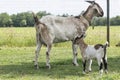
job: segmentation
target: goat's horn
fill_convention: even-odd
[[[85,1],[92,4],[95,4],[95,1]]]

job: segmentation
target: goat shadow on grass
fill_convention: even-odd
[[[16,77],[20,77],[24,75],[35,76],[40,76],[49,77],[54,79],[59,78],[65,78],[67,76],[80,76],[78,77],[86,76],[82,74],[82,63],[81,59],[78,60],[79,64],[79,66],[77,67],[72,65],[71,61],[73,60],[70,59],[66,59],[68,60],[63,60],[51,62],[52,69],[51,67],[51,69],[47,69],[45,66],[45,62],[39,62],[39,64],[40,68],[38,70],[34,69],[33,62],[27,63],[23,62],[19,65],[0,65],[0,75],[5,75],[10,74],[8,75],[13,77],[12,78]],[[120,63],[120,56],[116,57],[112,58],[113,57],[108,58],[108,71],[111,72],[118,72],[119,74],[120,70],[119,67],[120,69],[119,61]],[[95,60],[93,60],[92,69],[93,72],[98,72],[98,68],[97,61]]]
[[[28,63],[22,62],[21,61],[20,65],[0,65],[0,75],[5,75],[9,76],[7,75],[8,73],[10,77],[8,78],[12,77],[13,78],[20,77],[25,75],[32,76],[40,76],[49,77],[53,79],[60,78],[65,78],[67,76],[71,76],[69,75],[76,76],[83,76],[81,70],[83,69],[81,68],[82,66],[77,67],[73,66],[71,62],[73,61],[71,59],[67,59],[65,62],[65,60],[55,61],[56,62],[51,62],[51,69],[49,69],[46,67],[46,63],[44,62],[39,62],[39,69],[36,70],[34,67],[34,63],[32,61]],[[81,60],[80,61],[81,63]]]

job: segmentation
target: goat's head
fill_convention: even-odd
[[[103,10],[100,6],[99,4],[94,1],[85,1],[91,4],[91,5],[87,8],[95,13],[92,13],[98,17],[102,17],[104,14]]]

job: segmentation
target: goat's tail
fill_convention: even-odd
[[[104,46],[104,57],[103,58],[107,57],[106,56],[106,48],[107,48],[109,44],[107,40],[106,43],[102,46]]]
[[[40,22],[37,16],[34,12],[32,12],[35,23],[38,25]]]
[[[107,58],[106,53],[106,49],[109,45],[108,41],[105,41],[107,42],[103,45],[104,47],[104,54],[103,58],[102,58],[105,70],[106,74],[107,72],[107,68],[108,70],[107,63]]]
[[[110,45],[109,44],[107,40],[105,44],[104,43],[104,48],[106,48]]]

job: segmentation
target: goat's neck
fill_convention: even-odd
[[[93,11],[87,10],[89,11],[86,11],[83,15],[88,22],[91,23],[92,18],[95,16],[94,13],[94,11]]]
[[[86,29],[88,29],[89,25],[89,21],[83,16],[81,14],[80,19],[83,23]]]
[[[79,44],[81,51],[84,51],[87,47],[88,45],[83,41],[85,40],[81,40],[80,39]]]

